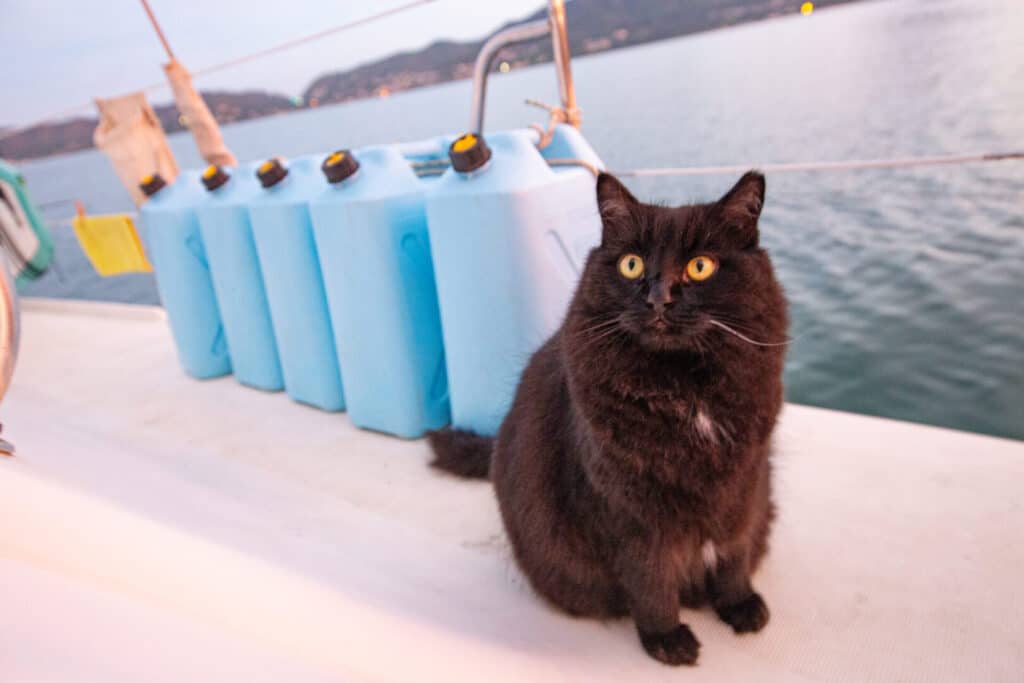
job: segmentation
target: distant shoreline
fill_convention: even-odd
[[[200,91],[218,122],[224,125],[307,109],[374,98],[470,78],[475,57],[484,40],[464,42],[437,42],[415,52],[400,53],[343,71],[324,74],[311,81],[299,103],[281,94],[258,91],[234,92]],[[607,0],[576,0],[569,5],[569,32],[572,54],[577,58],[800,13],[803,0],[707,0],[704,6],[682,13],[663,0],[633,0],[628,13],[619,11]],[[95,117],[78,117],[55,122],[43,122],[0,140],[0,157],[15,161],[34,160],[93,148],[93,133],[99,120]],[[549,41],[539,41],[505,50],[501,55],[513,70],[552,61]],[[176,106],[171,103],[153,107],[167,135],[187,130]],[[820,0],[815,5],[819,9],[859,0]],[[547,9],[541,9],[513,25],[542,17]],[[0,127],[0,134],[11,129],[18,126]]]

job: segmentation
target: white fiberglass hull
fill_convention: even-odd
[[[780,513],[770,554],[756,581],[772,609],[772,621],[762,634],[737,637],[708,611],[682,613],[703,643],[699,667],[685,672],[660,666],[643,653],[628,620],[605,624],[571,619],[551,610],[532,594],[512,562],[488,484],[444,478],[426,468],[426,445],[358,431],[344,417],[299,406],[283,396],[241,388],[231,378],[196,383],[180,371],[159,309],[29,302],[24,307],[22,352],[12,388],[0,414],[18,457],[0,459],[0,681],[95,681],[628,680],[1018,680],[1024,668],[1024,599],[1018,574],[1024,565],[1024,506],[1018,490],[1024,478],[1024,443],[789,405],[779,428],[777,482]]]

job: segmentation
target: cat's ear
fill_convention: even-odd
[[[634,209],[638,204],[637,200],[623,184],[613,175],[602,172],[598,176],[596,189],[598,205],[603,227],[603,242],[620,235],[632,228]]]
[[[741,249],[757,246],[759,237],[758,220],[764,203],[766,187],[765,178],[759,171],[748,171],[718,202],[723,220],[733,242]]]

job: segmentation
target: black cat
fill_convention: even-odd
[[[783,400],[782,375],[788,309],[767,253],[759,247],[758,221],[765,194],[764,176],[750,171],[719,202],[670,208],[639,203],[616,178],[602,173],[596,185],[603,226],[602,244],[592,251],[562,327],[531,359],[496,440],[449,428],[431,435],[436,467],[464,477],[491,477],[516,559],[537,593],[572,615],[602,618],[633,615],[643,646],[652,657],[669,664],[693,664],[698,658],[699,642],[679,617],[680,605],[697,606],[706,602],[738,633],[758,631],[769,621],[768,607],[751,585],[751,575],[764,555],[774,511],[771,495],[770,438]]]

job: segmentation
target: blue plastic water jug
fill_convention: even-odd
[[[531,354],[560,326],[588,251],[600,242],[601,227],[595,196],[595,180],[591,171],[579,166],[550,167],[544,157],[579,159],[599,168],[602,163],[577,130],[559,125],[550,144],[541,153],[535,146],[536,135],[526,130],[460,138],[451,145],[452,168],[426,192],[429,229],[445,342],[453,425],[485,434],[494,434],[507,412],[522,371]]]
[[[329,187],[309,204],[333,324],[339,360],[344,372],[347,410],[354,425],[411,439],[449,423],[449,404],[444,351],[427,227],[423,182],[414,173],[406,157],[395,147],[371,147],[354,152],[344,151],[329,155],[322,165]]]
[[[263,189],[249,204],[249,214],[262,272],[287,393],[295,400],[329,411],[340,410],[345,407],[342,382],[307,202],[312,197],[322,192],[326,184],[318,168],[321,156],[296,158],[287,168],[281,160],[270,160],[260,165],[257,174]]]
[[[167,315],[180,360],[187,373],[199,379],[221,376],[232,371],[230,358],[195,209],[203,191],[196,172],[182,172],[170,186],[157,175],[145,177],[140,186],[149,199],[140,209],[143,238],[154,269],[160,298]]]
[[[201,179],[206,191],[197,204],[196,209],[231,358],[234,375],[240,383],[264,390],[277,391],[283,389],[284,381],[261,271],[246,205],[262,190],[254,175],[255,167],[243,167],[230,172],[217,166],[210,166],[203,173]]]

